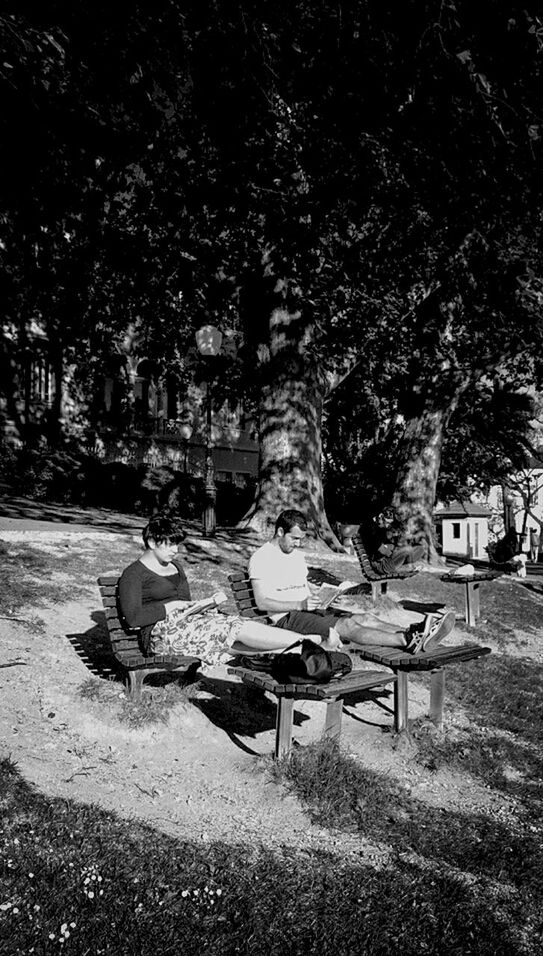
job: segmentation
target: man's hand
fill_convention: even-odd
[[[318,596],[314,595],[310,595],[304,603],[306,605],[302,609],[306,610],[313,611],[317,609],[321,606],[321,600]]]

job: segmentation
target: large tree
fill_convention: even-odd
[[[54,297],[43,309],[66,316],[68,299],[61,275],[71,256],[61,251],[65,228],[90,281],[70,284],[79,293],[69,309],[84,322],[91,348],[135,322],[147,332],[149,347],[174,362],[203,320],[238,327],[245,340],[238,357],[248,371],[243,382],[259,409],[262,457],[259,490],[250,522],[261,527],[284,502],[306,506],[326,533],[321,474],[321,409],[333,387],[361,367],[369,390],[389,409],[402,434],[394,498],[403,535],[428,538],[442,443],[450,413],[492,362],[519,354],[533,343],[539,277],[533,253],[540,200],[536,163],[540,146],[538,106],[541,30],[529,4],[512,3],[505,14],[497,2],[408,2],[399,10],[373,0],[359,0],[346,9],[327,3],[243,0],[234,7],[202,2],[115,5],[56,2],[45,10],[27,2],[23,7],[46,36],[54,28],[67,38],[63,67],[69,78],[56,131],[63,176],[42,161],[30,176],[40,196],[42,172],[62,183],[45,226],[54,221],[56,245],[50,244]],[[25,250],[41,228],[42,209],[34,205]],[[67,185],[77,171],[75,197]]]

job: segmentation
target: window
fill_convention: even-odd
[[[461,527],[460,522],[453,522],[452,525],[453,535],[453,539],[459,539],[461,535],[460,531]]]
[[[47,404],[51,404],[54,396],[54,386],[52,373],[48,361],[42,357],[37,357],[32,360],[30,366],[28,376],[29,396],[31,401]]]

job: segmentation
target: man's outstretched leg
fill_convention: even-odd
[[[360,645],[374,645],[400,648],[412,653],[416,653],[436,647],[454,628],[455,620],[455,615],[453,611],[448,611],[442,616],[426,615],[424,621],[416,625],[411,625],[407,628],[402,628],[382,622],[368,624],[367,619],[358,615],[347,618],[340,618],[335,625],[337,631],[342,639]]]

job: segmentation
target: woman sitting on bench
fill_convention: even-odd
[[[166,656],[178,654],[200,657],[205,663],[214,664],[236,642],[253,651],[270,652],[282,650],[289,646],[296,636],[287,631],[281,631],[266,624],[218,612],[217,607],[226,597],[220,591],[207,601],[191,602],[190,588],[178,555],[178,545],[185,536],[180,527],[168,517],[157,515],[152,517],[142,533],[145,549],[143,554],[122,572],[118,590],[120,611],[129,629],[140,629],[143,646],[146,653]],[[316,643],[320,643],[320,637],[310,635]]]

